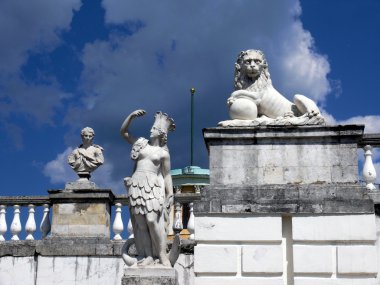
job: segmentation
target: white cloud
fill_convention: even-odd
[[[28,83],[18,78],[13,78],[12,80],[8,80],[3,88],[3,92],[0,97],[6,98],[6,100],[0,101],[0,118],[6,119],[10,115],[15,113],[20,114],[26,117],[30,117],[36,124],[47,124],[54,125],[53,119],[56,110],[63,107],[62,101],[71,97],[71,94],[61,91],[59,86],[54,81],[49,85]]]
[[[91,180],[95,182],[100,188],[112,189],[112,191],[116,194],[126,194],[126,192],[124,186],[123,179],[116,180],[112,178],[113,169],[113,165],[111,162],[107,161],[106,160],[105,164],[98,168],[93,174]]]
[[[68,0],[62,1],[40,0],[31,1],[13,0],[6,0],[1,2],[0,17],[0,38],[3,39],[0,43],[0,76],[17,73],[21,65],[24,64],[28,56],[32,52],[36,52],[44,50],[48,50],[55,46],[60,42],[59,34],[61,30],[69,29],[74,10],[78,10],[81,4],[80,0]]]
[[[63,152],[57,155],[57,156],[54,160],[47,162],[43,170],[44,175],[50,178],[50,182],[53,184],[57,184],[64,183],[76,180],[76,176],[74,172],[70,167],[67,162],[67,158],[69,154],[73,151],[73,148],[69,147]]]
[[[357,116],[344,120],[339,121],[336,123],[341,124],[361,124],[365,125],[365,133],[380,133],[380,116],[376,115],[370,115],[366,116]]]
[[[44,124],[53,125],[56,111],[63,106],[62,101],[72,95],[62,91],[53,76],[49,78],[44,78],[45,84],[38,84],[26,81],[21,69],[27,62],[28,58],[32,55],[51,51],[60,44],[61,40],[60,36],[62,31],[68,30],[75,10],[79,9],[81,5],[81,0],[54,1],[46,0],[25,1],[17,0],[6,0],[1,2],[0,17],[0,63],[0,124],[6,132],[7,136],[13,140],[13,144],[18,148],[23,148],[23,137],[19,127],[9,122],[10,115],[22,116],[39,125]]]
[[[328,62],[327,57],[319,54],[314,51],[314,40],[309,32],[303,29],[301,22],[297,21],[292,25],[291,30],[294,30],[290,35],[295,38],[290,41],[295,41],[288,46],[290,47],[284,49],[285,54],[277,59],[281,65],[281,70],[282,74],[281,79],[286,90],[293,90],[298,93],[305,94],[312,99],[318,102],[323,102],[331,90],[330,82],[327,78],[327,75],[330,71],[330,66]]]

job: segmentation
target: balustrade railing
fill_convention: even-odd
[[[193,206],[195,201],[200,199],[200,191],[199,187],[196,193],[182,193],[181,194],[179,190],[175,195],[174,217],[173,224],[173,231],[176,233],[181,233],[185,228],[188,232],[188,239],[194,240],[194,219]]]
[[[50,212],[51,202],[48,196],[0,196],[0,242],[11,240],[11,241],[43,239],[49,235],[51,229]],[[200,197],[200,193],[192,194],[185,194],[177,193],[175,196],[175,202],[173,222],[173,229],[175,233],[179,233],[184,229],[183,225],[185,224],[190,234],[190,239],[192,239],[194,234],[194,228],[193,201]],[[112,240],[119,241],[133,237],[133,230],[131,221],[127,216],[129,217],[127,205],[128,201],[127,195],[117,195],[113,204],[114,216],[112,226]],[[126,224],[128,233],[123,234],[125,228],[124,224]],[[184,214],[184,209],[189,212]],[[39,220],[39,228],[36,226]],[[25,235],[21,235],[24,230]]]
[[[357,147],[363,148],[364,152],[364,157],[363,168],[362,173],[364,181],[368,190],[373,191],[378,190],[378,184],[375,184],[377,176],[376,169],[373,162],[373,148],[380,148],[380,134],[365,134],[362,140]]]
[[[46,237],[50,231],[51,227],[49,214],[50,208],[50,202],[48,196],[0,196],[0,241],[4,241],[7,240],[5,236],[9,228],[11,235],[11,240],[16,241],[20,240],[20,234],[23,229],[23,225],[21,218],[22,211],[27,211],[27,219],[24,228],[26,234],[25,240],[34,240],[37,227],[35,217],[36,207],[43,208],[43,215],[40,224],[40,233],[42,238]],[[6,215],[11,215],[12,211],[11,210],[13,207],[13,217],[8,229],[7,221],[11,220]]]

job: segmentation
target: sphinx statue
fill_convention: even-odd
[[[315,125],[324,124],[325,120],[315,102],[305,96],[296,94],[292,103],[282,95],[273,87],[264,53],[259,50],[246,50],[239,53],[235,66],[235,90],[228,99],[227,103],[231,120],[221,121],[218,125],[223,127],[234,126],[280,125]]]
[[[145,110],[136,110],[129,115],[122,124],[120,132],[123,137],[132,145],[131,157],[135,162],[134,172],[132,177],[126,177],[123,181],[128,192],[130,216],[134,234],[134,242],[137,252],[137,257],[130,256],[126,247],[122,255],[123,259],[128,266],[145,266],[160,265],[165,267],[169,267],[173,266],[179,254],[179,238],[178,235],[173,243],[171,252],[167,255],[167,230],[169,219],[170,208],[173,204],[173,189],[172,180],[170,172],[170,156],[167,144],[167,133],[175,129],[175,125],[173,119],[166,114],[158,111],[155,116],[155,121],[150,131],[150,138],[148,139],[141,137],[137,139],[133,137],[129,131],[129,126],[133,119],[145,115]],[[128,240],[126,245],[129,246]]]

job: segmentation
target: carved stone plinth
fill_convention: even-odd
[[[315,183],[319,184],[330,183],[356,183],[358,179],[357,145],[363,135],[364,126],[356,125],[348,125],[344,126],[309,126],[297,127],[291,126],[216,128],[204,129],[204,136],[210,156],[210,185],[215,186],[246,186],[276,184],[306,184]]]
[[[107,189],[79,189],[71,191],[51,190],[49,192],[49,197],[52,202],[52,220],[51,237],[75,237],[110,238],[110,211],[114,196],[111,190]]]
[[[177,275],[175,269],[173,268],[143,267],[145,268],[126,268],[122,280],[121,284],[124,285],[177,285]]]
[[[72,190],[89,189],[99,189],[95,183],[84,178],[81,178],[76,181],[71,182],[67,182],[65,185],[65,190],[72,191]]]

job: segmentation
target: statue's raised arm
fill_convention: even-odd
[[[142,116],[146,114],[146,111],[141,109],[140,109],[132,112],[124,121],[120,129],[120,133],[130,144],[134,144],[136,141],[136,140],[130,133],[128,129],[130,125],[130,124],[134,118]]]

